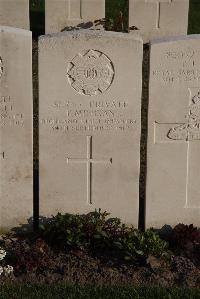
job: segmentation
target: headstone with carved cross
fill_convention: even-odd
[[[166,224],[174,225],[181,222],[182,223],[200,225],[200,146],[200,55],[199,51],[200,43],[200,36],[193,36],[182,38],[174,38],[167,41],[152,43],[151,48],[149,116],[148,143],[147,181],[146,204],[146,220],[147,226],[161,227]]]
[[[129,24],[130,32],[134,32],[135,30],[141,34],[145,43],[152,39],[170,36],[186,35],[188,26],[189,0],[129,0]]]
[[[9,26],[24,29],[29,29],[30,27],[29,12],[29,1],[27,0],[0,0],[0,26]]]
[[[30,31],[1,26],[0,29],[0,229],[2,230],[11,228],[21,224],[27,224],[27,220],[32,216],[33,212],[32,163],[32,35]]]
[[[105,0],[49,0],[45,0],[45,30],[46,34],[49,33],[54,33],[62,31],[70,30],[91,29],[104,29],[105,21]]]
[[[131,35],[127,34],[97,31],[68,32],[49,35],[40,38],[39,45],[40,117],[40,213],[44,216],[50,216],[59,212],[85,213],[100,208],[109,212],[127,222],[137,226],[138,221],[139,187],[140,118],[142,51],[142,40]]]

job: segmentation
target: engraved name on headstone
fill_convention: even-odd
[[[140,119],[141,84],[142,56],[142,40],[131,35],[118,33],[85,31],[87,32],[67,32],[41,37],[39,43],[40,121],[40,213],[44,216],[49,216],[58,212],[85,213],[99,208],[111,212],[113,216],[121,217],[123,221],[137,225],[138,221],[139,189]]]
[[[30,30],[29,29],[30,27],[29,12],[29,0],[0,0],[0,26],[7,26]]]
[[[32,35],[30,31],[8,27],[1,26],[0,29],[0,226],[1,230],[7,229],[26,223],[28,218],[32,216],[33,199],[32,182],[32,57]]]
[[[137,32],[141,34],[145,42],[149,42],[149,40],[162,37],[168,36],[172,36],[183,35],[187,34],[189,5],[189,0],[129,0],[129,27],[133,26],[137,28]]]
[[[200,217],[200,193],[199,189],[200,181],[199,155],[200,147],[200,65],[199,60],[200,56],[198,50],[200,42],[199,36],[192,36],[185,38],[176,38],[163,42],[152,43],[151,48],[149,119],[148,153],[147,176],[147,217],[146,221],[148,226],[153,226],[160,227],[166,224],[174,225],[178,223],[193,223],[199,225]]]
[[[67,30],[71,30],[75,28],[78,29],[89,29],[93,28],[98,29],[104,29],[105,9],[105,0],[60,0],[54,1],[56,0],[45,0],[45,33],[53,33],[62,31]]]

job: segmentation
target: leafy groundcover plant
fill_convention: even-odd
[[[100,210],[84,215],[75,215],[69,214],[61,215],[60,213],[48,220],[45,224],[41,226],[39,235],[51,246],[57,247],[62,250],[77,249],[89,252],[96,255],[103,255],[108,258],[109,258],[131,262],[144,262],[149,255],[153,255],[159,257],[167,254],[168,245],[166,241],[162,240],[157,233],[150,229],[144,232],[136,229],[134,227],[125,225],[117,218],[106,218],[109,214],[106,212],[102,212]]]

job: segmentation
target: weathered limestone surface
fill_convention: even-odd
[[[200,54],[199,50],[200,46],[200,36],[192,36],[175,38],[163,41],[152,43],[151,47],[150,68],[150,84],[149,113],[148,146],[147,180],[146,203],[146,220],[147,226],[161,227],[166,224],[174,225],[180,223],[200,225],[200,154]]]
[[[188,26],[189,0],[129,0],[129,27],[134,26],[138,28],[137,32],[141,34],[145,43],[152,39],[170,36],[186,35]]]
[[[120,217],[123,221],[137,225],[138,221],[139,189],[140,121],[142,73],[142,41],[134,36],[119,33],[87,31],[83,32],[68,32],[49,35],[40,38],[39,45],[40,124],[40,215],[49,216],[58,212],[85,213],[99,208],[111,212],[113,216]]]
[[[29,13],[29,0],[0,0],[0,25],[3,26],[9,26],[28,30],[30,28]]]
[[[89,29],[90,27],[98,29],[103,29],[103,25],[99,24],[98,26],[94,26],[94,21],[105,19],[105,0],[56,0],[58,1],[52,0],[45,0],[45,33],[53,33],[71,29],[74,28],[78,28]]]
[[[30,31],[1,26],[0,29],[0,229],[7,229],[26,222],[27,219],[32,216],[33,205],[32,176],[32,35]]]

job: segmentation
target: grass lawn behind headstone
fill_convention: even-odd
[[[189,21],[188,34],[199,34],[200,32],[200,0],[190,0],[190,6],[189,17]]]

